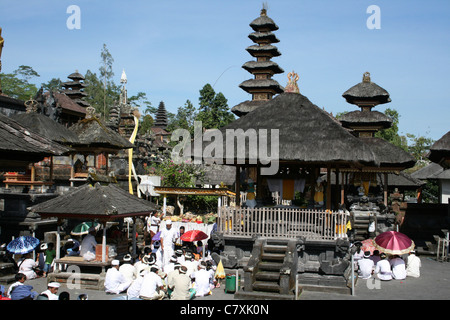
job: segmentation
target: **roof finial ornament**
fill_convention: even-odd
[[[26,113],[30,113],[37,112],[37,101],[35,100],[30,96],[30,99],[28,100],[24,103],[26,107]]]
[[[267,14],[268,6],[267,2],[263,2],[263,5],[260,16],[266,16]]]
[[[366,83],[371,83],[370,73],[369,72],[365,72],[363,75],[363,82]]]
[[[299,90],[299,88],[297,82],[299,79],[299,78],[298,74],[293,71],[291,72],[289,72],[287,76],[288,78],[288,83],[285,88],[284,92],[289,93],[300,93]]]
[[[85,119],[91,119],[96,117],[95,110],[95,108],[91,106],[90,106],[86,108],[86,114]]]

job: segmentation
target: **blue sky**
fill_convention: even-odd
[[[66,81],[68,75],[76,70],[84,74],[88,70],[99,72],[101,48],[105,42],[114,59],[114,72],[118,84],[123,68],[127,75],[129,96],[144,91],[155,107],[163,100],[167,109],[173,113],[189,99],[197,106],[200,89],[207,83],[214,85],[215,92],[222,92],[228,100],[230,107],[252,98],[237,85],[253,76],[240,67],[246,62],[253,59],[244,49],[254,43],[247,37],[252,31],[248,24],[259,15],[263,0],[193,0],[189,1],[173,0],[158,1],[154,0],[107,1],[95,0],[0,0],[0,22],[5,40],[2,57],[3,73],[13,72],[19,65],[31,65],[41,76],[35,83],[46,82],[56,76]],[[450,82],[450,0],[395,0],[273,0],[268,2],[268,14],[280,27],[275,33],[280,42],[276,44],[282,55],[274,59],[286,72],[273,78],[285,87],[288,73],[293,70],[300,75],[299,85],[301,92],[315,104],[334,114],[340,112],[357,110],[342,98],[342,93],[362,80],[363,73],[369,71],[373,81],[390,92],[392,102],[374,109],[382,112],[389,106],[400,113],[400,132],[427,136],[436,140],[450,130],[448,118]],[[70,15],[66,11],[71,4],[80,7],[81,29],[69,30],[65,24]],[[381,15],[381,29],[368,29],[365,23],[371,14],[366,12],[369,5],[378,5]]]

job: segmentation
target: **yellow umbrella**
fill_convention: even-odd
[[[221,259],[217,267],[215,274],[215,278],[218,279],[224,279],[226,275],[225,274],[224,268]]]

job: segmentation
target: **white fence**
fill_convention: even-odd
[[[221,207],[219,216],[218,225],[219,230],[226,235],[241,236],[251,236],[255,234],[271,238],[296,238],[303,235],[306,239],[323,240],[333,240],[346,237],[346,227],[348,215],[344,213],[338,212],[309,209],[279,208],[247,208]]]

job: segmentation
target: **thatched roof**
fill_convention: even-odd
[[[268,129],[268,152],[270,152],[270,129],[279,129],[279,161],[288,161],[310,163],[321,165],[333,162],[346,163],[350,162],[355,164],[359,162],[364,163],[376,164],[376,159],[369,147],[344,128],[327,113],[309,101],[307,97],[294,93],[282,93],[275,98],[266,102],[254,111],[240,118],[220,129],[224,138],[224,156],[226,152],[225,147],[226,130],[231,129],[241,129],[245,132],[251,130]],[[247,160],[257,160],[249,156],[249,151],[247,146],[244,153]],[[243,152],[244,145],[238,151]]]
[[[277,43],[281,41],[276,37],[276,35],[271,32],[251,32],[248,37],[253,41],[253,42],[258,43],[262,41],[267,41],[270,43]]]
[[[70,192],[29,208],[30,211],[38,214],[44,217],[54,217],[86,219],[113,220],[119,218],[147,215],[151,212],[157,210],[158,206],[151,202],[139,198],[114,184],[110,184],[105,186],[97,183],[95,185],[87,184],[81,186]]]
[[[271,31],[274,31],[279,29],[278,27],[273,20],[266,15],[266,11],[261,11],[261,16],[257,18],[250,23],[250,27],[254,30],[257,31],[263,29],[267,29]]]
[[[263,105],[269,101],[267,100],[247,100],[233,107],[230,111],[240,117],[246,114],[255,110],[262,105]]]
[[[223,165],[211,164],[213,165],[203,165],[202,168],[205,173],[201,180],[196,183],[199,184],[220,185],[222,183],[226,185],[226,186],[230,186],[234,184],[236,177],[236,171],[235,167],[231,166]]]
[[[74,132],[78,137],[78,142],[72,146],[75,148],[87,148],[92,149],[99,148],[113,152],[134,147],[134,145],[119,134],[106,126],[100,120],[95,117],[91,117],[93,118],[80,120],[68,129]]]
[[[275,74],[279,73],[283,73],[284,71],[278,64],[272,61],[247,61],[242,67],[242,68],[251,73],[258,70],[263,70],[261,71],[269,70],[273,72]]]
[[[69,144],[76,143],[78,139],[77,135],[71,131],[61,124],[57,122],[42,114],[35,112],[25,112],[27,113],[17,114],[11,117],[13,119],[25,126],[45,137],[53,141],[63,144]]]
[[[42,136],[23,125],[1,114],[0,115],[0,167],[1,171],[6,171],[5,168],[22,168],[30,163],[39,161],[48,156],[55,155],[62,155],[70,151],[71,149],[54,142]]]
[[[376,126],[384,128],[388,128],[392,126],[392,119],[383,113],[376,111],[362,111],[359,110],[346,113],[340,117],[340,121],[344,127],[363,126]]]
[[[387,103],[391,101],[389,94],[386,90],[370,80],[370,73],[365,73],[363,77],[363,81],[352,87],[346,91],[342,95],[348,103],[355,104],[362,101],[375,101],[379,104]]]
[[[269,90],[269,91],[273,90],[276,93],[280,93],[284,92],[284,88],[276,81],[272,79],[250,79],[243,82],[238,86],[245,91],[250,92],[254,89],[262,89],[266,91]]]
[[[449,131],[438,140],[431,146],[428,158],[432,161],[440,164],[447,168],[450,167],[449,163],[450,159],[450,131]]]
[[[417,179],[423,180],[432,179],[437,179],[438,176],[444,171],[443,167],[436,163],[432,162],[430,163],[424,167],[423,167],[411,174],[411,176]],[[449,172],[450,174],[450,170],[448,170]]]
[[[262,55],[262,53],[269,55],[272,57],[280,56],[281,54],[276,46],[270,45],[266,45],[262,46],[258,45],[253,45],[246,48],[246,50],[253,56]]]
[[[402,149],[385,140],[380,138],[370,137],[360,137],[359,139],[372,150],[380,167],[398,168],[402,170],[408,168],[413,167],[416,161],[411,155]]]

